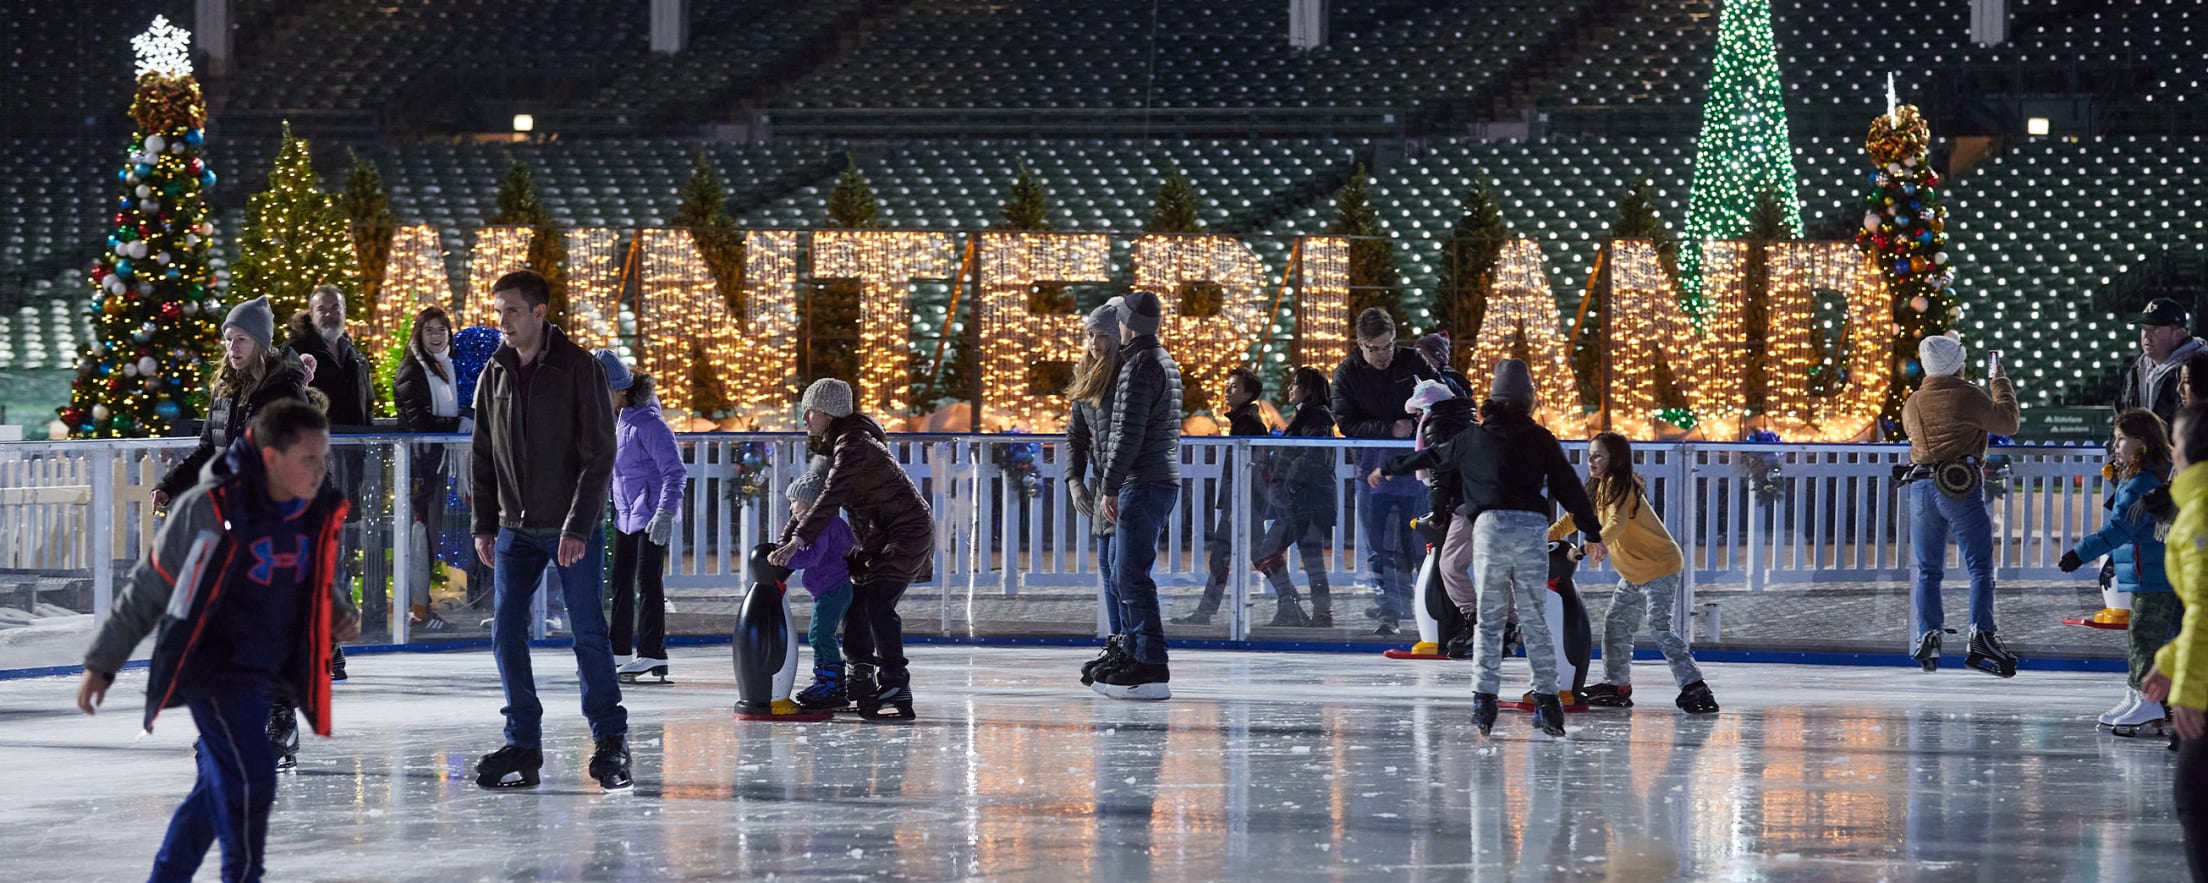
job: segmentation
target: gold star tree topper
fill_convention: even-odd
[[[136,54],[136,76],[143,77],[150,72],[169,77],[183,77],[191,74],[190,45],[191,32],[174,26],[165,16],[157,15],[148,30],[132,39],[131,44]]]

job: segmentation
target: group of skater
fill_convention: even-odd
[[[222,843],[224,880],[258,879],[278,768],[296,762],[298,717],[328,736],[331,682],[345,677],[338,643],[358,635],[360,621],[344,571],[346,524],[355,522],[332,429],[368,425],[372,373],[346,336],[342,293],[318,290],[281,349],[265,299],[231,309],[199,444],[161,483],[154,500],[168,515],[88,649],[77,705],[92,714],[139,640],[156,632],[143,725],[182,705],[198,724],[197,777],[157,856],[153,879],[189,879],[213,843]],[[1565,737],[1563,690],[1545,600],[1555,544],[1619,574],[1602,630],[1603,679],[1573,697],[1592,706],[1631,707],[1633,639],[1646,624],[1690,714],[1716,714],[1719,705],[1672,620],[1686,559],[1651,504],[1628,440],[1612,432],[1592,439],[1583,476],[1534,415],[1538,393],[1523,361],[1499,360],[1482,393],[1452,365],[1445,333],[1399,347],[1392,317],[1369,309],[1354,320],[1355,345],[1330,375],[1306,365],[1288,375],[1286,437],[1411,440],[1415,451],[1352,443],[1360,545],[1380,587],[1368,617],[1376,634],[1394,634],[1413,612],[1412,575],[1431,554],[1475,665],[1471,722],[1485,736],[1497,723],[1508,621],[1531,662],[1533,728]],[[564,601],[593,749],[586,771],[607,792],[633,787],[622,684],[668,676],[661,576],[685,490],[680,453],[645,375],[607,351],[587,352],[546,319],[549,284],[526,269],[502,276],[492,287],[501,343],[462,402],[449,315],[433,307],[417,317],[393,394],[407,430],[468,435],[464,455],[417,445],[415,511],[428,513],[450,478],[468,497],[474,548],[491,588],[493,657],[505,692],[503,741],[476,764],[478,786],[511,790],[540,784],[543,716],[528,648],[531,600],[540,585],[558,585]],[[2105,526],[2062,556],[2065,571],[2105,556],[2115,589],[2129,593],[2130,686],[2101,722],[2128,736],[2167,721],[2177,755],[2177,802],[2195,869],[2208,869],[2193,799],[2208,782],[2208,628],[2194,618],[2208,579],[2208,419],[2192,379],[2208,362],[2177,304],[2159,300],[2138,318],[2144,352],[2127,385],[2106,472],[2112,486]],[[926,498],[897,464],[882,424],[860,411],[850,384],[822,378],[796,404],[807,433],[806,464],[786,485],[791,507],[767,560],[802,572],[812,600],[813,682],[792,697],[799,706],[898,722],[917,716],[897,604],[910,585],[930,578],[935,520]],[[1109,637],[1079,678],[1106,698],[1157,701],[1171,698],[1168,648],[1154,565],[1181,491],[1182,376],[1160,332],[1160,297],[1143,290],[1108,301],[1084,318],[1084,347],[1070,387],[1065,484],[1072,503],[1093,525]],[[1927,379],[1902,412],[1912,445],[1906,479],[1915,554],[1913,656],[1935,671],[1946,629],[1939,597],[1948,542],[1958,545],[1970,580],[1969,665],[2007,678],[2017,665],[1994,629],[1991,530],[1982,470],[1990,438],[2017,430],[2016,392],[1996,358],[1988,358],[1986,389],[1965,380],[1966,352],[1956,337],[1929,337],[1918,352]],[[1276,590],[1274,625],[1334,627],[1324,548],[1341,508],[1338,449],[1299,445],[1268,449],[1243,497],[1223,480],[1207,516],[1206,592],[1180,623],[1208,623],[1224,599],[1236,520],[1245,525],[1256,571]],[[1271,434],[1255,407],[1266,391],[1256,373],[1233,371],[1222,394],[1231,434]],[[605,614],[605,522],[615,525],[611,624]],[[408,615],[425,629],[443,622],[417,588]],[[1307,579],[1307,609],[1285,563],[1293,545]]]

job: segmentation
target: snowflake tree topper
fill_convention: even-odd
[[[137,57],[135,74],[141,78],[150,72],[173,78],[187,76],[191,74],[190,46],[190,32],[172,25],[165,16],[157,15],[148,30],[132,39],[131,44]]]

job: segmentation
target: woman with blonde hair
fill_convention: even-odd
[[[1065,481],[1075,508],[1088,518],[1097,539],[1099,570],[1109,633],[1104,651],[1082,667],[1082,684],[1090,686],[1100,665],[1122,655],[1120,611],[1112,565],[1113,524],[1098,516],[1095,482],[1101,480],[1104,467],[1101,445],[1110,428],[1120,370],[1118,312],[1122,299],[1114,297],[1090,313],[1084,321],[1085,345],[1067,394],[1072,403],[1067,433]]]
[[[165,474],[152,496],[158,508],[198,483],[202,468],[245,430],[254,415],[269,404],[284,399],[307,400],[307,370],[299,360],[271,347],[275,317],[266,297],[241,302],[228,313],[221,329],[222,356],[210,386],[209,407],[196,447]]]

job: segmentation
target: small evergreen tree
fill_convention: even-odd
[[[1052,230],[1046,189],[1022,158],[1017,167],[1016,175],[1001,213],[1000,230],[1026,232],[1047,232]],[[1069,284],[1044,282],[1031,285],[1027,305],[1028,312],[1038,315],[1074,313],[1076,308]],[[975,358],[969,342],[962,340],[956,343],[956,354],[944,376],[936,381],[941,394],[955,396],[970,389],[976,369]],[[1055,394],[1071,383],[1074,363],[1060,360],[1030,362],[1027,386],[1037,394]]]
[[[1007,200],[1001,210],[1002,221],[996,227],[1002,230],[1036,232],[1045,232],[1054,229],[1050,221],[1046,190],[1022,158],[1017,165],[1016,175]]]
[[[804,385],[828,376],[855,383],[859,367],[858,336],[862,287],[855,279],[816,281],[799,308],[799,321],[806,348],[801,372]],[[878,219],[879,205],[854,156],[847,155],[847,167],[841,174],[829,197],[827,227],[837,229],[873,229],[881,226]]]
[[[1502,216],[1491,182],[1483,175],[1466,193],[1458,219],[1443,247],[1443,259],[1436,299],[1444,326],[1456,341],[1451,360],[1459,370],[1473,373],[1471,361],[1492,288],[1494,267],[1502,249],[1513,233]]]
[[[744,240],[726,210],[727,192],[707,154],[701,151],[696,159],[691,177],[685,182],[674,214],[670,218],[668,225],[689,230],[720,295],[733,315],[744,316],[749,306],[743,290],[746,254]],[[692,341],[689,377],[691,412],[710,416],[728,411],[734,405],[708,361],[701,341]]]
[[[1592,300],[1582,305],[1574,335],[1572,359],[1583,403],[1599,407],[1603,400],[1604,356],[1608,347],[1609,290],[1598,285],[1586,295]],[[1653,240],[1665,272],[1676,278],[1677,243],[1657,212],[1651,182],[1644,176],[1631,185],[1619,200],[1618,213],[1609,230],[1611,239],[1638,239]],[[1658,390],[1673,390],[1667,371],[1659,371]],[[1684,407],[1684,401],[1662,401],[1666,409]]]
[[[331,284],[345,292],[354,307],[362,303],[360,279],[346,220],[334,197],[319,191],[308,142],[293,135],[287,123],[283,129],[283,140],[269,177],[270,189],[249,198],[247,219],[238,258],[232,269],[232,298],[235,302],[268,295],[279,326],[307,307],[308,296],[318,285]]]
[[[1151,215],[1143,230],[1148,234],[1204,234],[1208,231],[1198,212],[1196,191],[1174,163],[1168,160],[1166,177],[1160,186]],[[1181,285],[1181,290],[1173,293],[1179,299],[1179,315],[1195,318],[1215,316],[1222,312],[1224,303],[1224,287],[1212,282],[1192,282]],[[1208,409],[1211,391],[1198,385],[1185,386],[1183,394],[1183,411],[1194,412]]]
[[[564,234],[540,202],[530,167],[516,159],[498,190],[495,213],[485,221],[492,226],[531,226],[533,232],[525,264],[547,280],[550,296],[547,312],[549,320],[564,327],[568,306],[568,293],[565,272],[566,247]]]
[[[1336,216],[1325,232],[1331,235],[1353,237],[1349,249],[1349,285],[1348,314],[1354,318],[1368,308],[1379,307],[1395,318],[1400,331],[1403,321],[1398,270],[1394,262],[1392,244],[1380,227],[1377,213],[1370,204],[1369,176],[1361,164],[1350,180],[1337,194],[1335,202]]]

